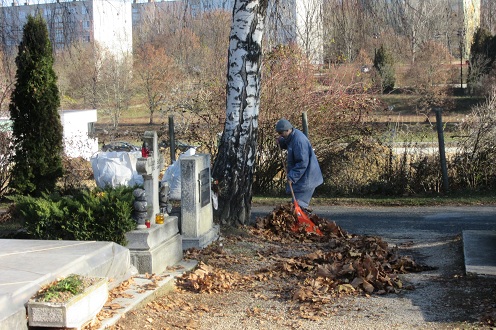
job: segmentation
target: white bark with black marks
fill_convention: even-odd
[[[219,182],[219,207],[215,213],[216,217],[221,223],[231,225],[244,224],[249,220],[252,194],[253,175],[255,162],[258,131],[258,118],[260,102],[260,81],[261,75],[262,41],[264,22],[267,6],[267,0],[236,0],[233,11],[233,17],[228,54],[227,90],[226,105],[226,120],[219,150],[213,169],[213,178]]]

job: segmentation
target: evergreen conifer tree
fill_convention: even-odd
[[[474,34],[473,41],[470,50],[470,62],[467,81],[470,88],[475,87],[475,86],[483,76],[489,74],[493,68],[496,57],[496,37],[491,35],[490,31],[484,28],[478,28]]]
[[[395,81],[395,77],[394,60],[392,55],[390,51],[388,51],[385,47],[381,46],[375,55],[374,60],[374,67],[378,72],[381,78],[381,84],[383,92],[389,92],[394,89]]]
[[[63,145],[62,140],[62,127],[58,109],[60,105],[60,100],[56,74],[53,69],[53,59],[51,43],[48,36],[47,26],[43,18],[39,15],[35,17],[29,16],[23,30],[23,36],[16,59],[17,70],[16,75],[16,81],[9,106],[11,119],[13,123],[13,138],[14,146],[13,167],[10,185],[18,194],[40,195],[40,193],[53,191],[58,178],[63,175],[62,162]]]

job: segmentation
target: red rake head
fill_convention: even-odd
[[[322,236],[323,235],[319,228],[318,228],[308,216],[300,207],[295,201],[294,206],[294,211],[298,221],[297,222],[291,229],[295,232],[299,231],[299,228],[304,226],[306,232],[311,233],[318,234],[316,235]]]

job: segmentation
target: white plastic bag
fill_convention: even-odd
[[[136,168],[137,159],[142,156],[140,151],[135,151],[133,152],[99,152],[92,156],[90,160],[92,167],[95,180],[98,187],[103,188],[107,186],[115,187],[123,185],[131,187],[143,184],[143,177],[137,173]]]
[[[170,188],[169,193],[169,200],[181,200],[181,173],[180,164],[179,160],[173,162],[167,169],[164,174],[162,181],[168,183]]]
[[[181,167],[180,162],[182,157],[189,156],[193,156],[196,152],[196,148],[190,148],[179,156],[177,161],[174,161],[166,170],[163,177],[162,182],[167,182],[170,188],[169,195],[169,200],[181,200]]]

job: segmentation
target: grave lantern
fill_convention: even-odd
[[[144,141],[142,147],[141,151],[143,159],[144,158],[146,158],[150,156],[150,151],[148,142]]]

